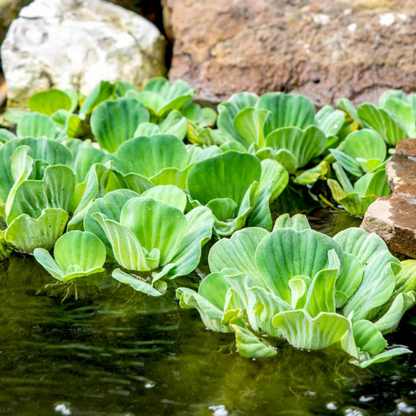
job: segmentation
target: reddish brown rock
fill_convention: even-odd
[[[165,0],[165,27],[175,40],[170,76],[174,79],[183,78],[192,84],[199,92],[199,98],[204,101],[219,102],[234,93],[246,90],[260,94],[270,91],[293,91],[306,95],[318,105],[335,102],[342,97],[348,97],[356,103],[376,100],[382,91],[389,88],[397,88],[409,91],[416,88],[416,61],[410,58],[415,55],[416,16],[413,0],[355,0],[351,1],[329,0],[294,0],[290,2],[283,0]]]
[[[392,190],[392,195],[387,197],[383,197],[377,200],[371,205],[366,213],[361,226],[370,232],[374,232],[384,239],[392,251],[403,254],[410,257],[416,258],[416,139],[408,139],[398,143],[395,153],[392,160],[387,166],[386,172],[388,176],[389,184]]]

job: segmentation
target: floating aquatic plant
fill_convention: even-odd
[[[274,338],[283,338],[295,347],[302,349],[322,349],[337,343],[352,356],[354,361],[364,367],[410,351],[404,348],[386,349],[387,345],[383,335],[395,329],[404,313],[415,303],[414,279],[400,272],[401,262],[391,255],[385,243],[376,234],[368,234],[364,229],[350,228],[332,238],[311,229],[305,217],[285,215],[277,219],[273,233],[256,227],[238,231],[229,239],[222,239],[213,246],[209,254],[209,264],[211,272],[201,283],[198,292],[185,288],[177,289],[177,295],[183,308],[197,308],[207,328],[219,332],[234,332],[239,353],[247,357],[269,357],[279,353],[272,345]],[[398,281],[403,289],[397,290]]]

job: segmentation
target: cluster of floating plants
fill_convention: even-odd
[[[313,199],[362,217],[375,198],[390,194],[384,168],[398,141],[416,135],[416,96],[390,90],[381,97],[379,107],[367,103],[355,108],[349,100],[341,99],[337,109],[326,106],[316,113],[312,102],[296,94],[268,93],[261,96],[246,92],[234,95],[214,109],[202,107],[192,101],[195,91],[185,82],[157,78],[149,81],[141,91],[127,83],[101,81],[87,97],[72,90],[53,89],[35,94],[29,101],[30,112],[10,110],[2,117],[12,128],[0,130],[0,213],[5,227],[0,233],[0,260],[6,260],[14,251],[31,254],[55,279],[65,284],[104,271],[105,263],[114,265],[113,278],[151,296],[162,296],[175,278],[189,275],[199,266],[203,245],[214,239],[208,258],[210,274],[201,281],[198,292],[183,286],[176,290],[182,308],[197,308],[205,325],[214,331],[235,333],[238,351],[245,357],[266,358],[278,353],[277,340],[285,340],[298,349],[322,349],[338,342],[354,361],[364,367],[410,351],[403,347],[389,348],[384,335],[396,329],[402,316],[415,302],[416,266],[413,261],[399,262],[379,237],[357,228],[349,228],[332,238],[310,229],[307,217],[283,215],[274,220],[272,205],[292,189],[303,188]]]

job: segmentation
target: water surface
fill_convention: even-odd
[[[233,335],[213,333],[205,329],[196,310],[180,310],[172,294],[156,299],[140,294],[108,277],[101,278],[98,285],[79,287],[76,293],[55,283],[32,258],[15,255],[9,260],[0,264],[0,413],[24,415],[211,415],[344,415],[408,414],[416,411],[416,357],[406,356],[366,369],[360,369],[348,363],[348,357],[336,348],[312,353],[301,352],[282,342],[277,356],[267,360],[247,360],[236,354]],[[316,210],[309,215],[312,227],[331,235],[349,226],[358,226],[360,221],[343,212]],[[399,331],[389,336],[389,343],[403,344],[416,351],[416,319],[409,312],[403,320]],[[197,271],[190,279],[195,285],[199,279]],[[206,271],[206,265],[201,264],[199,276]]]

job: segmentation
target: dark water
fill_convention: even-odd
[[[0,413],[24,415],[168,415],[319,415],[342,414],[349,415],[384,414],[395,415],[416,412],[416,356],[404,357],[364,370],[348,364],[346,356],[335,348],[314,353],[300,352],[283,343],[277,356],[273,359],[256,361],[245,359],[236,354],[232,336],[206,331],[196,311],[180,310],[171,295],[157,300],[139,294],[109,278],[102,278],[98,285],[79,287],[76,294],[58,285],[44,287],[54,281],[29,257],[16,256],[0,264]],[[317,210],[309,216],[313,227],[330,234],[360,223],[344,213],[328,215],[328,211]],[[390,336],[390,343],[405,344],[416,351],[416,320],[410,312],[403,320],[399,331]]]

